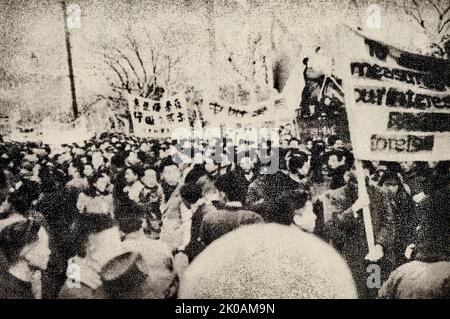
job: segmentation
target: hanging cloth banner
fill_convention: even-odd
[[[251,105],[234,105],[224,102],[217,101],[213,102],[211,101],[205,105],[207,110],[203,109],[203,118],[207,121],[209,126],[218,126],[222,125],[227,126],[233,126],[239,124],[243,126],[251,126],[255,127],[266,126],[267,123],[276,123],[280,117],[288,117],[286,104],[283,95],[278,95],[268,100]]]
[[[441,161],[450,159],[450,61],[408,52],[369,38],[346,27],[342,32],[341,44],[342,48],[340,56],[339,71],[343,79],[346,107],[351,137],[355,158],[363,160],[410,161]]]
[[[173,129],[182,127],[185,128],[189,128],[189,121],[187,109],[187,105],[184,99],[179,95],[169,98],[164,98],[159,101],[149,99],[136,96],[128,95],[128,104],[133,124],[134,134],[141,137],[164,138],[169,137]]]

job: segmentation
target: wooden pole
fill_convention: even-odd
[[[363,217],[365,230],[369,253],[370,254],[373,250],[375,246],[373,228],[370,210],[368,206],[363,208]],[[358,198],[368,198],[367,186],[366,185],[364,173],[361,160],[356,160],[355,163],[357,180],[358,184]]]
[[[75,84],[74,79],[74,75],[72,61],[72,57],[70,39],[70,32],[67,23],[67,8],[65,0],[61,1],[63,12],[64,21],[65,35],[65,39],[67,52],[67,56],[69,69],[69,75],[71,91],[72,103],[72,108],[75,119],[77,118],[79,114],[78,109],[76,98]]]

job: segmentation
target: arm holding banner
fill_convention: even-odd
[[[365,259],[376,259],[371,257],[376,257],[375,251],[380,249],[375,249],[375,242],[373,230],[372,220],[370,212],[368,194],[362,164],[361,160],[356,160],[355,164],[356,168],[356,172],[358,185],[358,198],[357,202],[359,201],[363,203],[367,203],[367,205],[363,206],[363,217],[368,247],[368,254]]]

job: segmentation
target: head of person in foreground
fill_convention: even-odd
[[[264,299],[269,298],[282,299],[318,299],[341,298],[351,299],[358,297],[351,272],[343,258],[329,245],[320,239],[294,226],[290,226],[272,223],[244,226],[227,234],[210,244],[193,262],[186,271],[181,281],[178,297],[182,299],[202,299],[217,298],[232,299],[236,298],[249,299]]]

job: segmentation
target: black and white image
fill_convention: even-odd
[[[0,0],[0,299],[450,299],[450,35],[450,0],[104,0]],[[270,304],[254,304],[237,310],[271,312]]]

